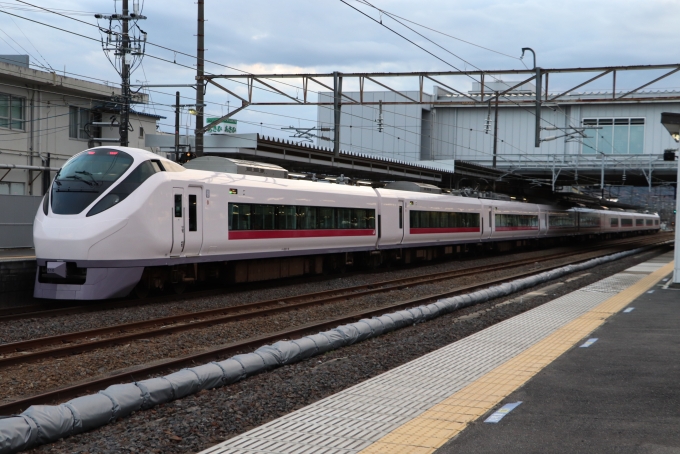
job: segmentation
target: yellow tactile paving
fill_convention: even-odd
[[[653,286],[674,269],[674,262],[670,262],[613,297],[609,298],[588,312],[568,323],[518,355],[504,363],[446,399],[383,437],[375,443],[361,451],[362,454],[392,454],[405,453],[412,454],[431,453],[462,431],[468,424],[487,412],[540,371],[601,325],[610,316],[618,312]]]

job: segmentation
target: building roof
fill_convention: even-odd
[[[41,85],[43,90],[69,94],[91,98],[109,99],[113,96],[120,96],[122,90],[117,86],[104,84],[71,77],[56,72],[49,72],[35,69],[21,65],[9,63],[6,61],[0,61],[0,79],[6,85],[15,85],[21,88],[26,88],[26,83],[30,84]],[[148,103],[148,95],[139,93],[136,97],[136,102],[141,103]]]

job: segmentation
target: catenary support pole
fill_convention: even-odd
[[[342,85],[342,76],[337,71],[332,74],[334,74],[334,154],[335,158],[339,158],[340,146],[341,101]]]
[[[198,9],[197,40],[197,69],[196,80],[197,84],[196,91],[196,126],[195,137],[196,157],[203,157],[204,149],[204,134],[201,129],[204,127],[204,92],[205,82],[202,78],[204,75],[204,25],[204,0],[197,0]]]
[[[130,89],[130,68],[127,56],[130,50],[129,29],[129,0],[123,0],[122,7],[122,48],[120,49],[121,55],[122,99],[119,131],[120,137],[120,146],[129,146],[129,116],[131,96]]]
[[[498,130],[498,112],[499,94],[497,91],[495,94],[495,105],[494,120],[493,153],[493,162],[492,167],[496,169],[497,163],[497,152]]]
[[[179,148],[180,126],[180,92],[178,91],[176,92],[175,113],[175,161],[177,161],[179,157]]]
[[[604,200],[604,180],[605,162],[606,156],[603,152],[602,155],[601,174],[601,185],[600,183],[601,189],[601,199]]]
[[[675,237],[674,260],[674,267],[673,282],[674,286],[680,286],[680,161],[678,161],[678,167],[676,189],[676,206],[675,229]]]
[[[540,66],[535,68],[536,74],[536,79],[535,77],[536,87],[536,95],[535,118],[535,147],[540,147],[541,141],[540,136],[541,128],[541,107],[542,77],[541,70]]]

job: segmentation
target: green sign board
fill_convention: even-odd
[[[237,133],[237,120],[230,119],[226,119],[217,125],[212,127],[207,133]],[[207,124],[209,124],[217,120],[220,118],[206,118]]]

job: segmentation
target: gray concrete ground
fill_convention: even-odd
[[[680,452],[680,290],[662,289],[663,281],[650,293],[646,293],[629,305],[635,309],[628,313],[621,312],[613,316],[589,337],[599,339],[588,348],[580,348],[582,341],[543,370],[525,385],[437,451],[435,454],[469,453],[622,453],[670,454]],[[523,402],[496,425],[482,422],[504,404],[518,401]]]

